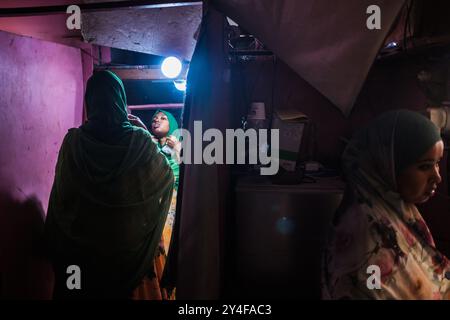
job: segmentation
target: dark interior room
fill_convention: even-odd
[[[172,1],[168,0],[115,1],[101,0],[7,0],[0,3],[0,300],[39,300],[117,298],[140,300],[282,300],[303,299],[450,300],[450,158],[450,45],[449,0],[339,0],[337,5],[327,0]]]

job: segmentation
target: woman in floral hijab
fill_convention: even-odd
[[[438,252],[429,230],[415,205],[426,201],[433,196],[441,180],[438,164],[443,154],[443,144],[438,130],[433,123],[418,113],[405,110],[396,110],[384,114],[357,134],[350,142],[343,155],[343,169],[348,185],[345,198],[333,221],[333,226],[324,260],[323,281],[323,298],[328,299],[450,299],[450,265],[446,257]]]

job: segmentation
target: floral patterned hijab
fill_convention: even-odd
[[[428,228],[416,207],[403,201],[397,191],[396,177],[400,171],[414,162],[441,139],[438,130],[433,123],[418,113],[405,110],[395,110],[382,115],[356,135],[350,142],[343,155],[343,167],[348,186],[345,206],[336,214],[324,260],[323,281],[323,298],[340,299],[450,299],[450,281],[445,277],[450,265],[446,257],[438,252]],[[370,266],[378,266],[381,273],[381,289],[370,289],[368,283],[371,274],[367,271]]]

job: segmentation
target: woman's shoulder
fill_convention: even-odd
[[[61,147],[63,147],[68,144],[72,142],[74,139],[82,130],[81,128],[70,128],[66,133],[63,139]]]
[[[147,130],[139,127],[133,127],[133,133],[135,142],[136,141],[140,141],[146,143],[144,144],[150,143],[148,144],[156,145],[154,140],[154,136]]]
[[[357,202],[353,202],[339,208],[335,216],[334,221],[334,225],[346,225],[353,222],[359,221],[363,219],[367,220],[368,208],[366,204]]]
[[[370,215],[365,204],[357,203],[353,203],[344,209],[339,213],[337,218],[334,222],[334,226],[335,230],[339,230],[345,232],[365,232],[362,230],[367,230],[369,226]]]
[[[147,139],[151,139],[152,137],[151,133],[147,130],[143,128],[139,127],[133,126],[133,132],[136,136],[141,137]]]

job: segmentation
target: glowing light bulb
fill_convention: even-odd
[[[173,82],[176,89],[180,91],[186,91],[186,80],[174,80]]]
[[[161,70],[164,75],[165,76],[172,79],[177,77],[181,72],[182,68],[182,64],[180,60],[177,58],[172,56],[164,59],[161,66]]]

